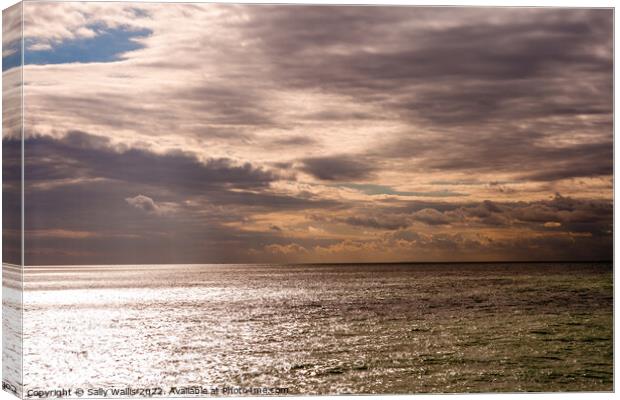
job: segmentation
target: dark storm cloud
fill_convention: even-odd
[[[138,188],[155,188],[166,193],[174,200],[184,200],[189,197],[203,198],[211,203],[224,205],[231,204],[258,209],[298,209],[323,207],[338,207],[338,202],[306,195],[295,197],[270,193],[266,191],[270,184],[281,178],[275,172],[253,166],[249,163],[237,164],[227,159],[212,159],[205,161],[200,161],[192,154],[177,152],[158,154],[138,149],[114,148],[108,139],[80,132],[73,132],[61,139],[54,139],[47,137],[32,138],[25,141],[29,150],[26,162],[26,177],[29,189],[35,190],[63,183],[67,179],[75,180],[74,184],[79,185],[82,180],[87,187],[94,180],[106,180],[136,185],[134,192],[130,197],[134,197]]]
[[[25,145],[29,149],[26,172],[26,177],[30,184],[66,177],[95,177],[119,180],[144,184],[152,184],[169,188],[198,193],[219,187],[251,189],[265,187],[278,178],[274,173],[253,166],[249,163],[236,165],[227,159],[212,159],[202,162],[190,154],[179,152],[175,153],[157,154],[145,150],[135,149],[114,149],[108,139],[79,132],[73,132],[59,140],[43,137],[27,139]]]
[[[370,177],[375,168],[371,165],[360,161],[354,156],[344,155],[338,156],[329,156],[308,158],[301,160],[303,165],[301,170],[319,179],[328,181],[345,180],[351,180],[362,179]]]

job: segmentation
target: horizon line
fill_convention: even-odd
[[[296,265],[353,265],[357,264],[366,265],[380,265],[385,264],[396,265],[411,264],[415,265],[430,264],[527,264],[558,263],[573,263],[577,264],[594,263],[614,263],[613,259],[609,260],[547,260],[525,261],[519,260],[497,261],[406,261],[384,262],[333,262],[273,263],[266,262],[260,263],[245,263],[241,262],[235,263],[143,263],[95,264],[58,264],[20,265],[9,263],[2,263],[3,267],[7,266],[27,268],[48,267],[96,266],[129,266],[146,265],[161,266],[184,265],[194,266],[203,265],[271,265],[275,266]]]

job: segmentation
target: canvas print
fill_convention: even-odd
[[[550,8],[293,5],[25,1],[3,11],[3,253],[3,388],[22,398],[81,398],[517,392],[611,392],[613,383],[613,10],[602,8]]]

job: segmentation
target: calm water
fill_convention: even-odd
[[[503,391],[612,390],[612,266],[608,264],[433,264],[424,265],[320,265],[312,266],[218,265],[43,267],[26,271],[24,338],[25,389],[125,387],[202,385],[206,386],[287,387],[290,394],[336,393],[386,393]]]

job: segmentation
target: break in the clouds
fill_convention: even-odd
[[[24,4],[24,89],[27,264],[126,262],[312,262],[575,259],[609,259],[612,255],[612,13],[611,9],[396,7],[34,2]],[[20,37],[11,30],[20,14],[4,13],[4,94],[18,93]],[[18,121],[5,119],[5,147],[19,134]]]

